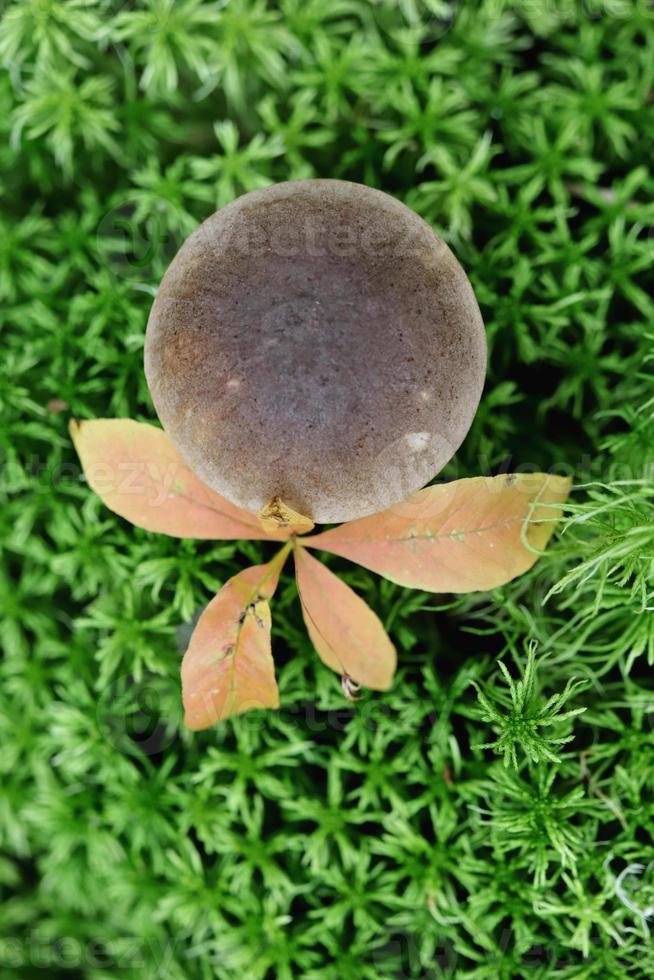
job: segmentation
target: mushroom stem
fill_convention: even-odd
[[[266,531],[286,530],[291,535],[309,533],[315,526],[311,519],[297,512],[283,503],[279,497],[273,497],[271,501],[258,513],[258,519]]]

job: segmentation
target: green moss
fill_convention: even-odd
[[[1,491],[0,974],[10,976],[221,978],[600,978],[654,975],[649,928],[653,898],[654,433],[651,155],[654,18],[647,3],[393,0],[232,0],[228,3],[22,1],[5,4],[0,31],[0,111]],[[283,708],[190,736],[181,726],[179,664],[193,616],[227,577],[268,552],[265,545],[175,541],[136,530],[105,510],[84,484],[65,428],[68,416],[153,418],[142,370],[143,331],[155,288],[171,256],[196,223],[234,195],[274,180],[333,175],[381,187],[410,204],[445,234],[472,279],[488,327],[490,361],[487,391],[472,431],[447,473],[451,477],[523,467],[573,472],[577,484],[563,534],[529,575],[492,594],[453,598],[409,592],[338,560],[330,561],[382,616],[400,651],[400,671],[392,691],[350,704],[309,646],[287,574],[274,603],[274,640]]]

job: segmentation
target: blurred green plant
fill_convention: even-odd
[[[382,977],[572,980],[654,976],[651,938],[654,618],[654,421],[652,369],[654,183],[651,167],[654,14],[645,0],[439,2],[435,0],[184,0],[7,0],[0,20],[0,317],[3,355],[0,364],[0,643],[0,972],[18,976],[141,977],[364,980]],[[130,528],[104,511],[82,482],[66,433],[67,416],[154,418],[142,373],[142,339],[148,310],[162,272],[189,229],[232,195],[267,182],[307,176],[337,176],[381,187],[411,204],[448,238],[473,281],[491,346],[487,390],[470,435],[445,477],[556,463],[578,483],[558,544],[523,578],[486,596],[419,596],[337,560],[332,564],[383,618],[401,654],[394,690],[350,705],[311,652],[286,575],[280,583],[273,629],[283,710],[191,736],[181,726],[177,669],[188,635],[175,635],[180,615],[190,622],[216,584],[269,555],[261,544],[180,543]],[[536,642],[538,663],[523,653]]]

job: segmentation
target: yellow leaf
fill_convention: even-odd
[[[426,488],[385,511],[344,524],[303,541],[304,545],[333,553],[357,563],[403,586],[429,591],[458,593],[492,589],[529,570],[545,547],[562,513],[561,506],[568,496],[571,484],[568,478],[538,473],[471,478]]]
[[[234,505],[208,487],[190,470],[162,429],[129,419],[97,419],[88,421],[71,421],[69,430],[90,487],[112,511],[139,527],[173,536],[207,539],[264,539],[285,540],[289,534],[278,529],[265,530],[255,515]]]
[[[289,550],[287,546],[269,563],[249,568],[237,574],[227,582],[203,612],[195,628],[183,660],[181,669],[186,726],[193,730],[203,729],[235,715],[257,708],[278,708],[279,700],[271,651],[271,619],[269,601],[277,585],[280,572]]]
[[[305,550],[298,542],[295,552],[296,577],[304,620],[312,642],[319,656],[328,667],[366,687],[383,690],[390,687],[396,666],[396,652],[378,617],[345,583]]]

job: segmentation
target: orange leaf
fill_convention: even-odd
[[[490,478],[479,477],[426,488],[387,510],[340,526],[303,541],[306,545],[337,554],[376,572],[401,585],[436,592],[466,592],[492,589],[523,573],[532,566],[547,543],[562,512],[560,505],[568,497],[571,481],[567,478],[540,473],[502,475]]]
[[[342,675],[346,675],[365,687],[383,690],[391,686],[396,663],[395,650],[378,617],[346,584],[300,546],[299,541],[295,551],[296,577],[303,615],[307,630],[318,655],[328,667]]]
[[[203,729],[228,718],[254,708],[278,708],[279,700],[271,651],[271,615],[268,601],[274,593],[284,561],[291,545],[281,550],[270,563],[249,568],[237,574],[227,582],[203,612],[194,630],[181,667],[186,726],[193,730]]]
[[[234,505],[205,485],[187,466],[162,429],[128,419],[98,419],[87,421],[70,421],[70,432],[90,487],[112,511],[139,527],[173,536],[212,539],[266,539],[285,540],[287,532],[264,529],[256,516]]]

